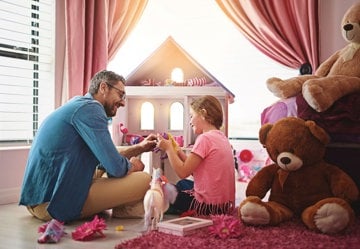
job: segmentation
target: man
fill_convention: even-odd
[[[114,208],[113,212],[126,206],[141,202],[149,186],[151,176],[143,171],[144,165],[136,156],[144,152],[151,151],[156,145],[156,136],[152,133],[140,143],[119,152],[114,145],[108,130],[108,118],[115,116],[118,108],[125,105],[126,98],[125,89],[125,78],[111,71],[101,71],[92,78],[88,93],[83,96],[76,96],[49,115],[38,130],[29,153],[20,199],[20,205],[25,205],[31,214],[40,219],[46,221],[53,218],[63,222],[91,216],[107,209]],[[96,167],[102,167],[111,177],[94,178]]]

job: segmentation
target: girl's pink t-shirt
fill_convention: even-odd
[[[193,173],[194,183],[194,190],[195,198],[198,202],[202,202],[208,204],[216,204],[231,203],[235,204],[235,166],[232,147],[227,137],[219,130],[213,130],[199,135],[196,139],[195,143],[191,152],[196,154],[202,158],[203,160]]]

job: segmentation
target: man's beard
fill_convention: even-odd
[[[104,107],[107,117],[112,117],[116,115],[117,110],[116,108],[115,112],[113,106],[108,106],[110,105],[105,104]]]

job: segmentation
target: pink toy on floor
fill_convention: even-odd
[[[42,225],[38,228],[38,232],[40,233],[44,233],[38,238],[38,243],[57,243],[60,239],[65,233],[64,231],[64,227],[63,223],[56,220],[57,219],[52,219],[51,221]]]
[[[106,236],[103,232],[103,230],[107,228],[107,226],[104,219],[103,218],[99,218],[98,215],[95,215],[92,221],[88,222],[86,222],[83,224],[77,227],[72,233],[72,237],[74,240],[83,241],[87,241],[95,239],[99,237],[102,238]]]

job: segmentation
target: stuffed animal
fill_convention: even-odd
[[[302,75],[284,80],[274,77],[267,80],[267,87],[277,97],[285,99],[302,93],[305,100],[313,109],[319,112],[323,112],[333,105],[335,101],[348,94],[360,91],[360,5],[360,1],[349,8],[345,14],[342,21],[342,33],[343,37],[349,44],[329,57],[329,58],[320,64],[314,75]]]
[[[157,223],[163,220],[163,214],[169,209],[170,203],[174,203],[177,193],[176,187],[167,181],[166,177],[162,173],[161,168],[157,168],[153,170],[152,179],[150,189],[146,193],[143,201],[145,214],[144,215],[144,225],[147,230],[152,230],[156,229]]]
[[[261,127],[259,133],[259,140],[263,144],[274,163],[264,167],[249,181],[246,191],[246,198],[239,204],[238,215],[245,224],[260,225],[275,225],[299,216],[309,229],[326,233],[337,233],[346,229],[355,220],[355,213],[350,204],[359,197],[359,191],[354,181],[343,171],[339,167],[329,164],[323,160],[326,144],[330,141],[327,133],[313,121],[307,121],[294,117],[286,117],[273,124],[266,124]],[[268,201],[262,200],[270,189]]]

